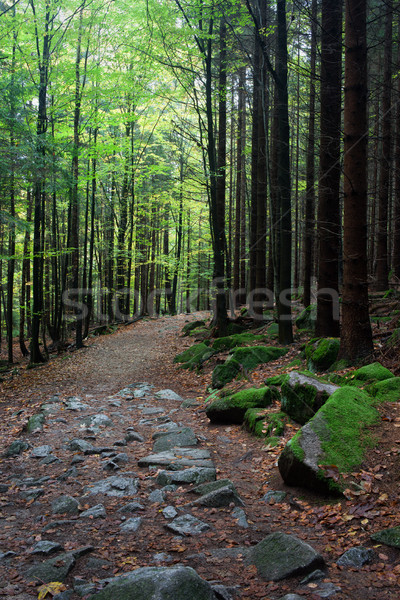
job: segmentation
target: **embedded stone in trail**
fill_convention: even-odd
[[[92,444],[89,442],[83,439],[72,439],[68,444],[68,448],[73,451],[84,452],[88,450],[92,450],[94,448]]]
[[[342,554],[338,560],[336,561],[339,566],[348,567],[361,567],[368,563],[372,560],[374,556],[374,552],[372,549],[366,548],[360,546],[351,548]]]
[[[207,531],[211,528],[210,525],[204,522],[189,514],[185,514],[176,518],[171,522],[166,525],[166,527],[175,533],[186,536],[191,535],[198,535]]]
[[[41,445],[43,446],[34,447],[30,455],[31,458],[44,458],[51,454],[53,449],[52,446],[48,445]]]
[[[45,415],[42,413],[37,413],[39,414],[32,415],[29,419],[27,424],[26,429],[28,433],[31,433],[35,431],[39,431],[43,429],[43,427],[45,420]]]
[[[11,457],[16,456],[22,453],[22,452],[31,448],[30,444],[21,440],[14,440],[7,449],[4,454],[5,457]]]
[[[129,519],[122,524],[120,526],[121,531],[128,532],[137,532],[142,522],[142,518],[140,517],[134,517]]]
[[[169,450],[175,447],[186,447],[197,446],[198,440],[192,429],[188,427],[183,427],[185,428],[176,429],[169,432],[158,432],[155,434],[156,438],[153,447],[153,452],[160,452]]]
[[[218,489],[210,491],[199,498],[190,503],[192,505],[198,505],[213,508],[223,507],[228,506],[233,503],[233,504],[243,506],[244,504],[242,500],[231,486],[227,485]]]
[[[100,413],[98,414],[92,415],[83,419],[82,423],[88,427],[96,429],[96,428],[103,427],[112,426],[113,424],[112,420],[104,413]]]
[[[213,463],[209,451],[201,449],[181,448],[175,448],[167,451],[148,455],[137,462],[140,467],[159,466],[163,466],[171,470],[180,470],[184,467],[204,467],[213,468]]]
[[[155,393],[154,396],[159,399],[162,400],[172,401],[183,402],[183,398],[177,394],[177,393],[170,389],[164,389]]]
[[[37,542],[31,552],[31,554],[40,554],[38,553],[46,554],[50,554],[56,551],[61,550],[63,549],[61,545],[59,543],[47,540],[42,540],[38,542]]]
[[[55,514],[79,514],[79,502],[74,498],[67,495],[63,495],[53,501],[51,507],[52,505],[52,512]]]
[[[208,481],[214,481],[216,478],[216,472],[215,468],[201,467],[190,467],[186,469],[174,471],[163,470],[158,473],[157,478],[157,482],[159,485],[180,484],[184,483],[191,484],[189,483],[199,484]]]
[[[103,590],[90,596],[88,600],[186,600],[217,600],[211,585],[200,577],[192,567],[177,566],[173,567],[144,567],[137,569],[130,573],[114,577]]]
[[[400,549],[400,527],[399,526],[395,527],[381,530],[371,535],[371,539],[376,542],[384,544],[388,546]]]
[[[144,442],[144,438],[138,433],[134,431],[128,431],[125,436],[125,441],[127,442],[136,441],[140,442]]]
[[[106,516],[106,512],[105,507],[101,504],[99,504],[95,506],[88,509],[84,511],[80,514],[80,518],[105,518]]]
[[[87,404],[83,403],[80,398],[76,397],[70,397],[64,402],[66,410],[77,411],[82,411],[90,408],[91,407]]]
[[[101,480],[90,486],[86,486],[84,490],[86,495],[101,494],[108,496],[124,497],[137,494],[139,487],[139,480],[120,476],[112,476],[102,480]]]
[[[47,583],[55,581],[63,582],[66,578],[74,566],[77,559],[82,556],[94,550],[93,546],[86,546],[54,557],[32,567],[28,569],[26,576],[29,580],[42,583]]]
[[[256,545],[249,550],[246,557],[247,563],[255,565],[260,576],[267,580],[277,581],[289,577],[309,573],[319,567],[324,566],[324,558],[318,553],[308,544],[299,539],[294,536],[278,532],[269,535]]]

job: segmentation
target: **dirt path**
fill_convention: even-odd
[[[53,359],[49,365],[26,372],[3,386],[0,408],[0,435],[5,449],[16,439],[30,443],[30,447],[19,455],[1,459],[0,534],[0,596],[17,600],[35,600],[38,581],[33,582],[28,569],[60,554],[32,554],[37,543],[47,541],[59,544],[58,552],[72,553],[74,565],[65,576],[66,598],[73,600],[90,589],[78,586],[97,585],[100,580],[143,566],[180,564],[192,566],[204,578],[237,588],[239,598],[273,600],[293,591],[309,598],[333,597],[337,599],[392,599],[400,597],[398,582],[388,578],[384,567],[367,566],[361,571],[337,568],[335,560],[349,547],[369,543],[369,536],[363,527],[346,537],[334,515],[344,511],[341,503],[326,508],[289,495],[280,503],[262,501],[264,493],[275,489],[285,490],[277,478],[274,454],[263,451],[262,444],[238,427],[211,427],[203,411],[204,376],[177,370],[172,363],[173,356],[191,342],[177,335],[188,318],[181,315],[145,321],[123,328],[115,334],[92,339],[86,349]],[[233,515],[233,506],[210,508],[187,504],[197,498],[186,484],[164,490],[156,471],[141,466],[141,462],[153,449],[155,431],[162,431],[172,423],[192,429],[199,442],[196,448],[209,454],[218,479],[230,478],[244,503],[245,521]],[[274,584],[261,580],[253,566],[244,564],[243,551],[276,530],[303,538],[324,555],[328,568],[324,581],[300,584],[301,577]],[[166,528],[170,520],[162,511],[172,505],[179,515],[191,514],[211,528],[199,535],[181,536]],[[132,480],[137,489],[125,496],[119,479],[117,488],[123,495],[91,494],[91,486],[113,476]],[[39,412],[41,405],[50,401],[43,430],[27,434],[22,428],[30,415]],[[146,382],[154,386],[141,397],[133,398],[118,392],[139,382]],[[187,399],[195,400],[185,408],[181,401],[158,398],[154,393],[167,387]],[[66,495],[72,498],[71,513],[56,512],[58,499]],[[392,574],[397,551],[385,549],[386,559]],[[71,441],[77,439],[95,447],[95,452],[71,446]],[[47,447],[40,458],[32,458],[32,450]],[[98,506],[99,515],[84,516],[84,512]],[[132,502],[141,504],[121,513],[121,508]],[[87,419],[101,414],[100,422],[90,424]],[[91,551],[79,557],[80,549],[90,545]],[[111,421],[107,424],[101,421],[105,416]],[[123,530],[128,521],[132,528]]]

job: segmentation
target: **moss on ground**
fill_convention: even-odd
[[[297,317],[295,320],[295,322],[297,329],[302,330],[306,329],[307,330],[314,330],[317,313],[317,309],[316,305],[310,305],[303,310]]]
[[[230,396],[218,399],[209,404],[206,408],[206,413],[208,417],[212,422],[235,423],[239,424],[243,422],[246,413],[248,409],[253,408],[261,409],[271,405],[274,399],[274,395],[272,391],[266,387],[260,388],[249,388],[236,393]]]
[[[363,366],[352,373],[352,378],[361,382],[365,383],[369,383],[377,381],[382,381],[394,377],[393,373],[388,369],[383,366],[378,362]]]
[[[264,364],[281,357],[287,353],[289,349],[270,346],[254,346],[246,348],[237,348],[232,351],[232,358],[242,365],[244,369],[249,370],[253,369],[260,364]]]
[[[202,364],[216,352],[207,345],[208,344],[202,343],[198,343],[200,344],[195,344],[183,352],[175,356],[174,363],[180,363],[183,368],[194,369]]]
[[[288,416],[282,412],[268,412],[268,409],[259,408],[249,408],[246,412],[244,418],[244,423],[247,429],[257,437],[280,436],[284,434],[285,426],[289,420]]]
[[[279,387],[288,379],[289,375],[286,373],[282,373],[282,374],[271,377],[266,379],[264,383],[269,386],[275,386]]]
[[[311,340],[306,346],[305,351],[308,369],[313,372],[320,371],[326,371],[336,360],[338,355],[340,344],[340,340],[337,338],[320,338]]]
[[[253,333],[247,332],[243,332],[245,333],[236,334],[229,336],[218,338],[213,342],[212,348],[217,351],[231,350],[236,347],[255,342],[263,342],[268,340],[268,335],[258,335]]]
[[[381,381],[375,383],[367,387],[367,391],[379,402],[398,402],[400,399],[400,377],[391,377],[391,378]]]
[[[205,327],[205,322],[201,320],[197,320],[186,324],[182,329],[182,334],[186,335],[187,336],[188,335],[194,330],[201,327]]]

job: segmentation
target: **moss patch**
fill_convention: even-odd
[[[233,348],[247,344],[255,342],[262,342],[268,340],[268,335],[258,335],[248,332],[244,332],[246,333],[237,334],[216,339],[212,346],[213,349],[217,351],[231,350]]]
[[[211,422],[220,423],[234,423],[239,424],[243,422],[246,411],[250,408],[264,408],[268,406],[273,402],[274,396],[271,390],[266,387],[261,388],[250,388],[236,393],[230,396],[218,399],[209,404],[206,409],[206,413]]]
[[[205,326],[205,322],[201,320],[196,320],[198,321],[193,321],[189,323],[188,323],[182,328],[182,332],[185,336],[189,335],[192,331],[198,328],[203,327]]]
[[[321,338],[319,339],[311,340],[306,346],[305,351],[308,369],[313,372],[326,370],[336,361],[340,345],[340,340],[337,338]]]
[[[315,326],[315,323],[317,315],[317,305],[310,305],[303,310],[297,317],[295,320],[296,327],[300,330],[306,329],[309,330],[314,330]]]
[[[371,539],[376,542],[385,544],[392,547],[400,549],[400,527],[394,527],[382,530],[381,530],[371,535]]]
[[[258,437],[271,436],[280,436],[284,434],[285,427],[289,420],[287,415],[282,412],[268,412],[268,409],[256,408],[251,408],[246,411],[244,418],[244,425],[249,431]]]
[[[282,410],[297,422],[303,425],[313,417],[314,415],[335,391],[335,386],[320,381],[314,377],[310,377],[300,373],[292,372],[283,384],[281,389],[282,395],[281,404]]]
[[[289,376],[289,374],[285,373],[278,375],[268,378],[264,381],[265,385],[271,386],[275,386],[280,387],[286,381]]]
[[[388,369],[382,366],[379,362],[376,362],[371,364],[363,366],[352,373],[352,377],[357,380],[361,382],[367,382],[382,381],[394,377],[393,373]]]
[[[220,389],[224,387],[227,383],[231,382],[238,374],[241,370],[241,366],[237,360],[231,359],[232,360],[227,360],[224,364],[216,366],[213,371],[212,376],[212,387],[216,389]]]
[[[232,358],[242,365],[244,369],[252,369],[256,367],[260,364],[264,364],[277,359],[289,352],[287,348],[282,348],[270,346],[271,347],[261,346],[253,346],[253,347],[233,349]]]
[[[192,369],[199,366],[209,358],[216,352],[204,343],[198,343],[200,344],[195,344],[183,352],[174,357],[174,363],[181,363],[182,368],[187,368]]]
[[[396,402],[400,400],[400,377],[391,377],[391,378],[375,383],[368,387],[368,392],[373,396],[380,402]]]

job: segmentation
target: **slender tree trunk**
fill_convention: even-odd
[[[338,337],[340,332],[340,323],[337,316],[338,310],[338,283],[340,236],[340,220],[339,201],[341,166],[340,161],[341,117],[342,10],[342,0],[322,0],[321,52],[321,118],[320,173],[318,208],[318,242],[319,256],[316,334],[322,337]]]
[[[345,92],[344,115],[344,237],[343,242],[344,264],[340,357],[352,361],[371,354],[373,350],[372,335],[368,307],[367,263],[367,88],[367,60],[366,27],[367,0],[346,0],[345,52]]]
[[[393,219],[394,223],[393,248],[393,273],[399,285],[400,281],[400,103],[396,102],[396,123],[395,146],[395,170],[394,193],[394,198]],[[398,45],[397,64],[398,73],[397,78],[397,94],[400,98],[400,44]],[[400,18],[399,16],[398,27],[398,39],[400,39]]]

